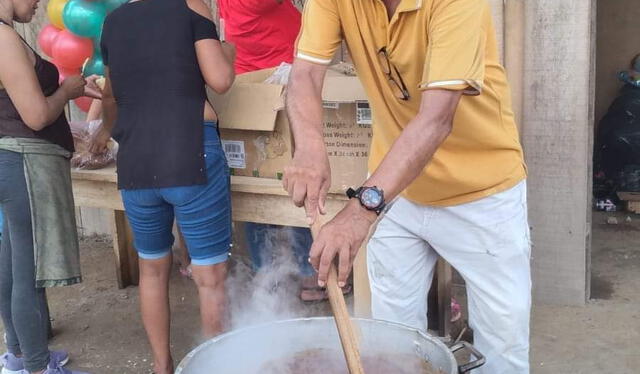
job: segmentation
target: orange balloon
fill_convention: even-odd
[[[47,5],[47,12],[50,22],[59,29],[64,29],[65,27],[63,20],[63,11],[66,4],[69,0],[50,0]]]

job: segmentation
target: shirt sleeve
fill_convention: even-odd
[[[104,23],[103,30],[100,40],[100,50],[102,58],[103,64],[104,66],[108,66],[109,57],[107,45],[107,38],[109,25],[108,21],[109,19],[108,16]]]
[[[296,57],[313,63],[328,65],[332,60],[342,41],[342,33],[336,0],[308,0],[305,6],[302,18],[302,27],[296,45]]]
[[[485,69],[486,30],[484,26],[484,20],[490,16],[489,7],[485,0],[443,0],[436,3],[427,29],[428,43],[427,53],[420,90],[437,89],[459,90],[468,95],[479,95],[482,91]]]
[[[219,36],[217,31],[216,26],[211,20],[203,16],[192,10],[191,11],[191,22],[193,34],[193,38],[194,42],[205,39],[210,39],[219,40]]]

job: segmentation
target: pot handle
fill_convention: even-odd
[[[457,343],[450,347],[451,352],[454,353],[464,349],[468,350],[475,359],[475,360],[462,365],[458,365],[458,372],[461,374],[467,373],[472,370],[477,368],[485,364],[485,357],[470,344],[467,342],[462,341]]]

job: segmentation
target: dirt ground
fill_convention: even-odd
[[[564,307],[536,306],[533,313],[532,330],[532,373],[569,374],[638,373],[640,365],[638,346],[640,340],[640,216],[631,216],[631,222],[626,221],[627,214],[608,214],[598,213],[594,215],[593,242],[593,299],[584,307]],[[150,357],[139,315],[137,289],[132,287],[122,290],[117,290],[110,242],[103,238],[89,238],[82,241],[82,261],[85,283],[72,287],[49,290],[49,297],[55,334],[50,347],[69,350],[73,360],[69,366],[95,374],[150,374]],[[198,343],[198,314],[196,293],[191,281],[181,276],[175,271],[171,283],[171,301],[173,316],[172,338],[174,355],[177,361]],[[316,305],[304,310],[305,315],[317,315],[326,313],[326,305]],[[618,221],[617,225],[606,224],[606,219],[614,215]]]

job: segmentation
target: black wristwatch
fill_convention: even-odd
[[[362,206],[366,209],[375,212],[378,216],[383,212],[386,206],[383,190],[380,189],[375,186],[371,187],[361,187],[355,190],[353,188],[349,188],[346,193],[349,198],[357,198]]]

